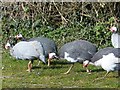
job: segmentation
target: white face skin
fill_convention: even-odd
[[[10,41],[8,41],[5,46],[5,49],[9,49],[11,46],[12,45],[8,42]],[[23,38],[22,34],[19,34],[14,37],[17,39]],[[12,38],[12,36],[9,37]]]
[[[118,29],[114,26],[109,29],[113,32],[116,32],[117,30]]]
[[[9,49],[11,45],[10,44],[8,41],[6,45],[5,44],[5,49]]]
[[[58,58],[56,54],[54,53],[49,53],[49,59],[51,59],[55,57],[56,58]]]
[[[87,67],[89,63],[89,61],[87,60],[83,62],[83,67]]]
[[[20,38],[23,38],[22,34],[19,34],[14,37],[18,39]]]

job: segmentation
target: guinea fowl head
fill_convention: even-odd
[[[9,42],[7,42],[5,46],[5,49],[9,49],[11,46]]]
[[[14,45],[19,41],[17,40],[22,41],[23,37],[22,34],[19,34],[15,36],[9,36],[7,41],[5,45],[5,49],[9,49],[9,48],[14,46]]]
[[[56,53],[49,53],[49,59],[54,59],[54,58],[58,59],[58,55],[57,57]]]
[[[14,46],[17,42],[14,37],[12,37],[10,36],[7,41],[4,47],[6,48],[4,49],[9,49]]]
[[[118,29],[114,26],[109,29],[113,32],[116,32],[117,30]]]
[[[17,39],[22,39],[23,38],[22,34],[19,34],[14,37]]]
[[[87,67],[89,63],[88,59],[87,61],[86,59],[83,63],[83,67]]]

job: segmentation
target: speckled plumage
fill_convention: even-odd
[[[70,58],[72,58],[77,62],[78,61],[79,62],[83,62],[84,60],[88,60],[89,59],[93,56],[96,51],[96,46],[89,42],[84,40],[78,40],[71,42],[67,43],[61,47],[58,53],[59,53],[59,57],[61,58],[68,59],[66,58],[65,57],[65,52],[67,52],[68,53]],[[69,59],[68,61],[70,61]],[[73,63],[73,60],[72,61]]]
[[[53,40],[43,37],[34,37],[36,38],[32,38],[27,41],[37,41],[41,43],[44,49],[45,53],[45,57],[48,57],[48,54],[51,53],[56,53],[57,55],[57,46]]]
[[[116,70],[120,70],[120,48],[114,48],[108,47],[103,49],[102,49],[97,52],[93,57],[91,60],[92,64],[93,63],[95,64],[93,65],[100,66],[105,70],[107,71],[107,72]]]
[[[95,54],[91,59],[92,64],[93,63],[97,61],[103,57],[103,55],[106,55],[111,52],[114,48],[112,47],[106,47],[108,48],[101,49],[97,52]]]
[[[14,46],[10,49],[10,54],[17,59],[19,59],[26,60],[24,59],[32,60],[38,58],[44,62],[45,64],[45,60],[44,51],[40,42],[34,41],[26,42],[28,41],[21,41],[19,42]]]

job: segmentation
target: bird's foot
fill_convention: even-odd
[[[92,81],[94,82],[98,80],[101,80],[105,78],[103,77],[99,78],[96,78],[96,79]]]
[[[91,70],[87,70],[87,73],[90,74],[91,74]]]
[[[25,71],[30,72],[33,70],[28,69]]]
[[[87,73],[90,75],[91,73],[92,72]]]
[[[64,74],[69,74],[69,72],[65,72]]]

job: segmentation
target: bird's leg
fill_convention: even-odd
[[[66,72],[63,74],[68,74],[73,67],[74,66],[74,62],[70,67],[67,72]]]
[[[86,72],[89,74],[91,74],[91,70],[89,70],[86,66],[85,69],[86,67]]]
[[[103,78],[105,78],[109,73],[108,71],[104,76]]]
[[[51,59],[49,57],[48,59],[48,66],[50,66],[50,63]]]
[[[28,66],[28,67],[27,71],[30,72],[31,72],[32,66],[32,61],[29,61]]]
[[[120,71],[118,71],[118,77],[120,77]]]
[[[109,73],[108,71],[104,76],[105,77],[98,78],[92,81],[95,82],[96,80],[100,80],[105,78]]]

